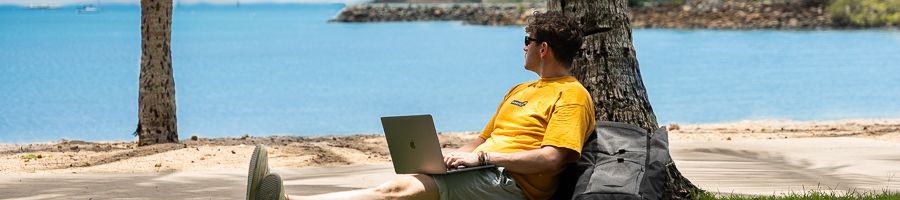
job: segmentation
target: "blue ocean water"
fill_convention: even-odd
[[[205,5],[178,5],[174,11],[172,41],[180,137],[194,135],[209,137],[249,135],[312,135],[381,133],[379,116],[432,113],[439,131],[480,131],[509,87],[537,77],[523,68],[522,28],[469,26],[456,22],[369,23],[363,24],[327,23],[344,5],[334,4],[283,4]],[[826,119],[900,117],[900,32],[880,30],[852,31],[732,31],[635,29],[634,40],[641,69],[654,109],[661,122],[694,123],[776,118],[805,120]],[[0,143],[39,142],[63,138],[86,140],[131,140],[137,121],[137,103],[140,48],[140,10],[138,5],[102,5],[99,13],[79,14],[73,6],[55,10],[31,10],[10,6],[0,7]]]

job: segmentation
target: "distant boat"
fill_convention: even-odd
[[[60,5],[48,4],[29,4],[26,8],[30,10],[42,10],[57,9],[61,7]]]
[[[77,9],[78,11],[78,13],[95,13],[99,11],[99,8],[96,7],[92,5],[86,5],[82,6]]]

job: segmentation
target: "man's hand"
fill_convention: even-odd
[[[460,166],[464,166],[468,167],[479,166],[480,164],[478,159],[478,155],[476,153],[458,152],[452,152],[444,155],[444,161],[448,168],[456,168]]]

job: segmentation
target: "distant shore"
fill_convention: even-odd
[[[481,25],[503,26],[510,25],[522,25],[526,23],[526,19],[534,10],[544,10],[544,4],[506,3],[370,3],[366,4],[351,5],[344,8],[330,21],[335,22],[379,22],[402,21],[461,21],[466,24]]]
[[[799,3],[773,3],[766,1],[727,1],[709,4],[714,1],[695,1],[693,4],[676,5],[672,4],[630,8],[629,18],[632,28],[723,29],[831,29],[858,28],[849,25],[836,22],[826,12],[825,5],[806,5]],[[330,21],[337,22],[445,21],[461,21],[466,24],[504,26],[523,26],[534,11],[546,11],[546,3],[386,3],[369,3],[347,6]]]
[[[278,168],[299,168],[329,166],[385,164],[391,161],[383,135],[355,135],[315,137],[280,136],[228,138],[199,138],[195,140],[184,140],[178,144],[166,144],[137,147],[134,142],[100,142],[66,141],[54,143],[24,144],[5,144],[0,151],[0,174],[45,173],[130,173],[187,171],[221,169],[242,169],[246,166],[254,144],[264,144],[270,147],[271,166]],[[763,120],[708,124],[669,124],[670,141],[687,142],[754,140],[775,140],[795,138],[841,137],[866,138],[900,144],[900,119],[857,119],[851,120],[817,121]],[[459,132],[455,133],[441,133],[440,138],[444,150],[452,150],[477,137],[477,132]]]
[[[731,29],[820,29],[843,28],[846,26],[834,23],[831,17],[826,14],[824,5],[805,5],[798,3],[768,3],[764,1],[749,2],[733,1],[725,1],[718,3],[700,3],[680,5],[664,5],[641,7],[631,9],[630,16],[632,28],[680,28]]]

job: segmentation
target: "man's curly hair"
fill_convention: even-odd
[[[543,13],[535,12],[525,28],[525,32],[532,33],[537,40],[548,43],[553,50],[554,56],[561,62],[566,65],[571,65],[572,62],[583,42],[581,30],[577,22],[573,19],[566,16],[562,13],[558,11],[548,11]]]

